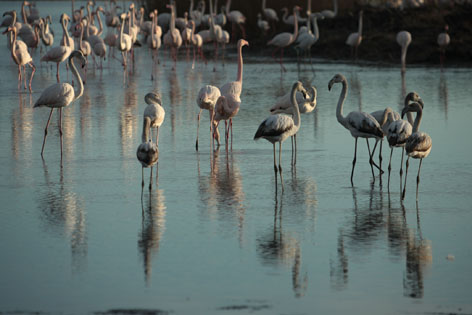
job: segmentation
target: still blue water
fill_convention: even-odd
[[[39,64],[39,50],[33,56],[37,69],[31,94],[17,89],[17,68],[11,60],[4,35],[0,49],[0,105],[4,113],[0,116],[0,199],[0,312],[27,311],[74,314],[133,309],[161,310],[181,314],[253,313],[264,314],[349,314],[471,313],[472,263],[471,237],[472,170],[469,121],[472,116],[470,81],[471,69],[408,66],[403,79],[398,65],[384,67],[346,62],[334,63],[315,60],[315,74],[305,65],[299,75],[295,62],[287,60],[288,73],[281,75],[279,65],[250,47],[243,49],[244,67],[241,110],[233,121],[234,147],[226,153],[224,145],[214,154],[210,149],[207,112],[201,116],[200,151],[195,152],[197,92],[205,84],[221,85],[236,78],[235,47],[228,48],[225,67],[198,63],[193,71],[181,53],[176,71],[171,71],[171,61],[161,52],[162,61],[154,81],[150,81],[151,56],[146,47],[137,48],[135,71],[124,85],[121,64],[115,59],[106,60],[103,70],[93,69],[91,59],[83,97],[63,111],[64,159],[61,167],[57,113],[51,123],[43,161],[40,155],[44,129],[50,110],[31,107],[44,89],[55,82],[55,66]],[[433,139],[432,153],[423,162],[418,202],[415,195],[417,160],[410,161],[406,199],[401,203],[399,174],[400,150],[394,150],[390,194],[387,189],[386,174],[372,182],[365,141],[360,141],[353,188],[349,180],[354,148],[354,138],[337,122],[335,114],[341,86],[328,90],[328,81],[338,72],[348,77],[349,91],[344,110],[374,111],[389,106],[400,111],[405,93],[416,90],[426,103],[421,126]],[[265,140],[253,141],[255,131],[278,96],[285,94],[297,79],[318,87],[318,103],[316,112],[302,116],[296,167],[291,166],[290,140],[284,143],[282,157],[285,191],[276,195],[272,145]],[[160,91],[167,118],[159,131],[159,185],[148,191],[149,169],[145,169],[145,189],[141,191],[141,166],[136,158],[136,148],[140,144],[145,93]],[[52,14],[57,45],[61,32],[58,21],[61,12],[70,10],[68,2],[38,2],[38,10]],[[20,7],[20,2],[0,2],[0,12]],[[61,64],[61,79],[70,82],[71,77]],[[384,144],[383,167],[387,168],[389,151]]]

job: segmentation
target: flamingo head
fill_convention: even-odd
[[[144,99],[147,104],[156,104],[162,105],[161,97],[159,93],[154,92],[150,92],[145,95]]]
[[[238,42],[238,47],[249,46],[249,45],[248,41],[244,40],[245,39],[240,39]]]
[[[414,103],[411,103],[406,107],[403,108],[402,113],[402,119],[406,113],[409,112],[422,112],[423,108],[421,104],[417,102],[412,102]]]
[[[125,21],[124,20],[126,19],[127,15],[126,13],[122,13],[120,16],[121,20]]]
[[[420,96],[415,92],[409,92],[405,98],[404,108],[408,106],[410,102],[417,102],[423,107],[424,107],[424,103]]]
[[[347,80],[346,79],[342,74],[337,74],[329,81],[328,88],[330,91],[333,85],[335,84],[333,83],[339,83]]]
[[[4,16],[8,15],[13,16],[14,12],[16,13],[14,10],[12,11],[8,11],[4,12],[3,16]]]

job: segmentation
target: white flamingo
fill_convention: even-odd
[[[176,29],[175,24],[175,5],[173,4],[168,4],[167,7],[171,9],[171,16],[169,28],[168,32],[164,35],[164,45],[167,46],[171,50],[172,56],[174,63],[173,69],[176,69],[177,55],[178,50],[182,44],[182,38],[178,29]]]
[[[294,19],[296,18],[292,15],[289,15],[289,10],[285,7],[280,10],[284,12],[284,13],[282,17],[283,22],[288,25],[290,26],[294,26],[296,21],[299,23],[306,23],[307,19],[300,16],[300,12],[298,10],[296,13],[297,20]]]
[[[142,143],[138,146],[136,154],[138,159],[142,166],[142,187],[144,187],[144,168],[150,167],[151,169],[149,188],[150,190],[152,187],[152,176],[153,166],[158,163],[159,152],[158,147],[155,143],[152,142],[150,135],[150,131],[151,119],[148,117],[144,117],[143,129],[142,134]]]
[[[22,66],[24,69],[27,64],[32,68],[32,72],[30,77],[29,86],[29,91],[32,91],[31,85],[34,74],[36,69],[33,63],[33,60],[27,49],[27,47],[23,44],[17,44],[17,30],[15,26],[9,26],[6,31],[3,32],[3,34],[10,32],[14,35],[12,35],[11,50],[10,48],[12,58],[14,62],[18,65],[18,89],[22,88],[21,87],[22,75]],[[25,70],[24,78],[25,86],[26,90],[26,72]]]
[[[275,10],[271,8],[267,8],[266,5],[266,0],[262,0],[262,11],[267,20],[271,23],[277,23],[279,20],[278,16]]]
[[[246,37],[245,29],[243,25],[246,21],[246,17],[239,11],[238,10],[234,10],[230,11],[231,1],[232,0],[227,0],[227,2],[225,6],[226,14],[228,21],[231,22],[232,26],[232,34],[231,38],[235,39],[236,38],[235,34],[236,26],[238,26],[239,27],[242,34],[242,38],[245,39]]]
[[[301,82],[297,81],[293,86],[290,94],[292,111],[294,112],[293,118],[289,116],[281,114],[272,115],[265,119],[260,125],[254,137],[254,141],[260,138],[264,138],[273,144],[274,168],[276,178],[278,170],[281,178],[282,190],[284,189],[281,162],[281,150],[282,142],[286,140],[289,137],[295,135],[298,131],[301,125],[299,107],[297,103],[296,96],[297,91],[305,91]],[[275,143],[279,142],[279,157],[278,168],[276,162],[276,154]],[[277,184],[277,178],[276,179]]]
[[[403,200],[405,196],[408,170],[410,157],[420,160],[417,177],[416,197],[418,200],[418,188],[420,180],[420,171],[422,163],[423,158],[426,158],[429,154],[431,150],[432,146],[432,141],[430,136],[426,133],[419,131],[419,127],[421,122],[422,116],[423,108],[420,103],[415,102],[410,104],[410,105],[402,110],[402,118],[406,112],[416,112],[416,118],[413,127],[413,132],[407,140],[405,144],[405,149],[408,156],[406,163],[405,183],[403,188],[402,199]]]
[[[339,98],[336,112],[336,116],[339,123],[349,130],[351,134],[355,139],[355,145],[354,158],[352,163],[351,180],[351,185],[353,185],[353,177],[356,160],[357,150],[357,143],[358,137],[365,138],[369,153],[369,161],[374,181],[375,181],[375,177],[373,167],[374,163],[372,157],[374,152],[371,153],[368,138],[375,138],[378,142],[383,136],[383,132],[377,120],[368,113],[356,111],[350,112],[347,116],[343,117],[343,105],[347,95],[348,85],[346,78],[341,74],[336,74],[329,82],[328,87],[330,91],[334,83],[342,83],[342,90]]]
[[[46,19],[41,17],[40,22],[41,38],[43,43],[45,47],[50,47],[53,45],[54,41],[54,36],[49,30],[49,23],[51,23],[51,18],[49,15]]]
[[[151,32],[147,38],[147,42],[148,46],[151,50],[153,65],[153,67],[157,60],[157,64],[158,62],[158,52],[161,46],[161,36],[162,32],[160,28],[157,24],[157,14],[158,12],[159,11],[155,10],[149,14],[152,19]],[[151,71],[151,80],[153,80],[153,71]],[[159,31],[156,29],[159,27]]]
[[[55,62],[57,71],[56,72],[56,77],[58,84],[60,82],[59,69],[59,64],[65,61],[70,55],[72,50],[70,46],[60,44],[62,45],[54,47],[47,52],[39,61],[46,62]],[[66,29],[66,18],[64,13],[61,18],[61,25],[63,29],[63,36],[67,37],[68,33]],[[60,43],[65,43],[69,41],[63,39]]]
[[[337,0],[333,0],[333,10],[325,9],[320,12],[324,17],[329,19],[334,18],[337,16],[338,11],[338,7]]]
[[[298,37],[296,41],[296,49],[305,52],[309,55],[310,63],[312,65],[311,52],[311,48],[319,39],[319,30],[317,22],[318,18],[323,19],[325,18],[319,13],[311,13],[307,22],[307,31],[303,33],[300,32]],[[313,26],[313,31],[310,29],[311,23]]]
[[[34,104],[34,108],[43,106],[50,107],[51,109],[45,129],[43,142],[41,152],[42,157],[47,135],[47,130],[54,109],[59,109],[59,128],[61,147],[61,161],[62,159],[63,146],[62,139],[62,108],[68,106],[82,95],[84,89],[82,80],[74,63],[73,59],[76,58],[85,66],[86,60],[81,51],[75,50],[69,55],[68,63],[74,76],[78,85],[78,89],[76,92],[70,83],[57,83],[50,86],[44,90],[39,98]]]
[[[353,57],[357,60],[358,53],[357,55],[358,48],[362,41],[363,18],[363,12],[362,9],[359,13],[358,22],[358,32],[352,33],[349,35],[345,43],[351,47],[351,57]]]
[[[118,41],[116,42],[117,46],[117,47],[121,52],[122,54],[123,66],[126,71],[127,65],[127,55],[130,50],[131,50],[132,46],[132,40],[130,35],[125,33],[124,32],[124,28],[126,16],[127,16],[125,12],[120,15],[121,23],[120,33],[118,37]]]
[[[240,96],[242,91],[243,75],[243,66],[242,47],[250,44],[246,40],[240,39],[237,44],[238,58],[238,69],[236,81],[229,82],[220,87],[221,96],[219,97],[215,106],[214,125],[215,137],[219,146],[219,136],[218,125],[221,120],[225,120],[225,134],[226,144],[228,144],[229,136],[231,131],[231,147],[232,145],[232,119],[239,111],[241,101]]]
[[[411,34],[407,31],[399,31],[401,32],[397,33],[396,38],[397,43],[401,46],[401,70],[403,73],[406,69],[406,58],[408,46],[409,46],[412,40],[412,38]]]
[[[300,7],[296,6],[293,9],[293,14],[295,22],[294,25],[294,32],[292,33],[284,32],[277,35],[266,44],[269,45],[276,46],[271,56],[275,59],[275,54],[279,49],[281,50],[279,63],[281,67],[282,71],[286,72],[287,71],[283,65],[283,52],[284,48],[292,44],[296,39],[298,35],[298,24],[297,17],[296,13],[300,10]]]
[[[202,51],[203,41],[202,37],[198,34],[195,34],[195,21],[189,21],[190,26],[191,24],[192,31],[191,42],[193,46],[193,59],[192,68],[193,70],[195,66],[196,52],[197,52],[200,58],[206,62],[206,60],[204,56]]]
[[[162,105],[161,96],[157,93],[152,92],[146,94],[144,99],[147,105],[148,104],[144,111],[144,117],[150,117],[150,128],[156,128],[156,144],[158,147],[159,137],[159,128],[162,124],[164,120],[165,116],[165,111]]]
[[[257,25],[258,27],[264,35],[265,35],[270,28],[269,23],[268,21],[262,20],[262,16],[261,13],[258,13],[257,16]]]
[[[197,104],[199,108],[199,112],[197,116],[197,128],[196,149],[198,152],[198,146],[199,142],[198,140],[200,119],[202,110],[209,110],[210,126],[210,134],[213,139],[213,123],[215,106],[218,99],[221,95],[219,88],[211,85],[206,85],[201,88],[198,94],[197,99]]]
[[[450,41],[450,37],[448,33],[449,28],[447,24],[444,27],[444,32],[440,33],[437,38],[437,42],[439,46],[440,52],[440,61],[441,67],[443,64],[445,59],[445,55],[446,47],[449,45]]]
[[[62,46],[68,46],[72,52],[75,48],[75,45],[74,40],[69,34],[67,30],[67,27],[70,21],[70,17],[67,14],[63,13],[60,20],[61,24],[63,28],[63,36],[60,42],[61,47]]]

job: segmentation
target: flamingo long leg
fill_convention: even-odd
[[[43,141],[41,153],[42,158],[43,157],[43,153],[45,145],[47,135],[47,131],[50,121],[54,108],[51,108],[51,109],[47,123],[45,129]]]
[[[404,199],[406,191],[407,176],[409,164],[409,158],[408,156],[406,163],[405,181],[404,188],[403,186],[402,200]]]
[[[393,151],[393,147],[391,147],[390,160],[389,159],[388,174],[388,191],[389,189],[390,178],[391,168],[391,163]]]
[[[282,191],[284,191],[284,186],[282,173],[281,160],[281,150],[282,142],[279,142],[279,170],[281,181],[282,187]]]
[[[355,148],[354,157],[352,163],[351,180],[351,184],[353,187],[353,176],[356,162],[357,150],[357,142],[358,138],[356,136],[355,141]]]
[[[59,108],[59,127],[60,141],[61,155],[61,159],[62,161],[63,153],[63,140],[62,123],[62,108]]]
[[[416,195],[416,199],[418,200],[418,189],[420,181],[420,171],[422,163],[422,159],[423,160],[421,157],[418,170],[417,179]]]
[[[371,168],[372,173],[374,181],[375,181],[375,177],[373,167],[373,163],[374,165],[370,149],[370,144],[369,146],[368,138],[366,138],[367,148],[368,146],[369,158],[370,156],[369,161]]]

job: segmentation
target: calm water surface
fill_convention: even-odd
[[[147,49],[137,49],[135,71],[123,85],[121,64],[113,59],[106,62],[103,71],[89,69],[84,95],[64,112],[64,160],[61,168],[57,115],[52,119],[43,161],[40,155],[43,133],[49,112],[47,108],[32,109],[32,105],[46,87],[55,82],[55,68],[39,64],[39,51],[33,57],[38,68],[33,83],[33,93],[17,92],[16,68],[11,59],[3,35],[0,51],[0,104],[3,110],[0,120],[1,209],[0,214],[0,312],[29,311],[74,314],[136,309],[158,310],[178,314],[314,314],[471,313],[472,263],[471,237],[472,171],[469,119],[472,115],[470,80],[471,69],[409,67],[403,79],[398,66],[385,67],[315,62],[316,77],[307,66],[298,76],[296,64],[288,63],[288,72],[281,77],[279,66],[246,47],[241,111],[234,120],[234,145],[228,154],[223,147],[213,154],[210,149],[207,112],[201,117],[200,152],[195,151],[197,92],[205,84],[221,85],[237,77],[234,49],[228,51],[226,67],[198,64],[193,71],[182,55],[175,72],[166,57],[153,82],[150,78],[151,57]],[[327,88],[328,81],[339,71],[347,77],[350,88],[344,111],[359,110],[370,112],[390,106],[399,111],[404,94],[416,90],[426,102],[421,128],[433,138],[433,148],[422,169],[418,204],[414,195],[418,160],[411,161],[406,200],[400,201],[399,175],[400,151],[395,151],[390,191],[386,187],[386,174],[372,183],[365,142],[360,140],[353,188],[349,179],[355,141],[335,119],[335,110],[341,87]],[[297,78],[318,87],[318,106],[315,112],[304,116],[298,138],[298,157],[296,167],[291,167],[290,142],[285,142],[282,160],[286,192],[276,195],[272,161],[272,145],[264,140],[253,142],[253,135],[276,98],[286,93]],[[136,149],[140,142],[145,93],[160,91],[167,117],[160,131],[159,184],[153,191],[141,190],[141,167],[136,158]],[[68,3],[38,3],[39,11],[52,13],[57,44],[61,31],[57,20],[61,12],[70,11]],[[13,8],[20,9],[20,2],[0,2],[0,12]],[[61,79],[70,82],[71,77],[61,65]],[[389,150],[384,149],[383,167],[387,167]]]

